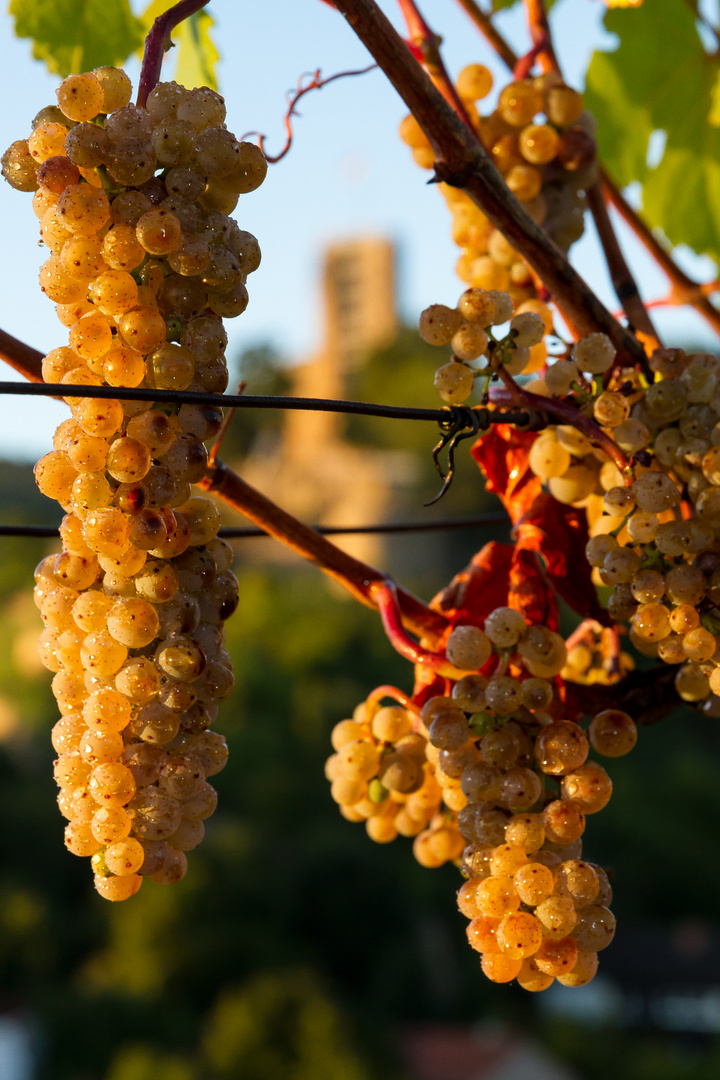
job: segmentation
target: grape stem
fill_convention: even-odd
[[[542,279],[566,320],[579,336],[594,331],[605,332],[629,367],[639,362],[643,354],[642,346],[626,328],[620,325],[509,189],[479,140],[449,106],[374,0],[335,0],[335,5],[371,53],[415,117],[436,154],[435,180],[462,188]]]
[[[179,0],[181,1],[156,18],[146,38],[137,96],[137,105],[144,108],[149,94],[159,82],[164,55],[172,45],[171,32],[183,21],[207,6],[210,0]]]
[[[390,579],[385,577],[372,583],[370,587],[370,595],[380,613],[384,629],[391,644],[398,653],[413,664],[424,666],[448,678],[459,679],[468,673],[459,669],[450,663],[444,656],[426,649],[408,635],[403,626],[403,616],[400,605],[397,585]]]
[[[235,415],[236,409],[232,407],[227,410],[223,419],[216,438],[209,452],[207,465],[211,468],[213,467],[220,451],[224,439]],[[247,386],[247,381],[241,381],[238,385],[237,396],[241,396],[244,392]]]
[[[291,515],[247,483],[217,458],[198,486],[216,496],[259,526],[268,534],[312,563],[343,586],[349,593],[366,606],[377,608],[378,604],[373,591],[376,586],[387,583],[386,575],[348,554],[304,523]],[[396,587],[402,624],[418,636],[427,636],[432,642],[441,637],[449,625],[448,619],[402,588]]]
[[[624,476],[626,485],[632,484],[634,478],[631,465],[618,446],[594,420],[584,414],[567,401],[544,397],[522,389],[501,364],[497,370],[497,375],[509,391],[511,401],[518,406],[551,416],[563,424],[569,425],[581,432],[596,446],[603,450],[614,463]]]

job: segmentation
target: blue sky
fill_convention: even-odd
[[[400,305],[405,318],[414,322],[423,306],[436,301],[455,303],[462,288],[453,271],[457,253],[450,239],[446,206],[396,136],[404,105],[379,71],[361,77],[339,81],[302,99],[293,150],[281,163],[272,166],[261,190],[243,197],[235,213],[242,227],[257,235],[263,252],[262,267],[249,279],[250,303],[245,315],[228,323],[231,356],[248,346],[270,341],[295,361],[307,357],[318,343],[320,330],[318,271],[321,249],[328,240],[378,232],[396,239],[400,252]],[[219,70],[220,88],[228,103],[228,125],[239,135],[253,129],[267,133],[270,153],[282,145],[285,95],[302,73],[320,68],[324,75],[365,66],[370,58],[340,15],[318,0],[265,0],[261,5],[218,0],[210,6],[217,21],[214,36],[223,57]],[[45,352],[67,340],[50,303],[38,292],[37,272],[46,252],[37,246],[37,224],[28,197],[1,184],[0,199],[4,257],[0,273],[0,326]],[[31,57],[31,44],[14,37],[12,19],[1,15],[0,123],[2,148],[28,134],[30,121],[41,106],[54,102],[57,79]],[[559,0],[552,11],[557,43],[568,81],[579,87],[593,48],[613,45],[600,24],[604,6],[599,0]],[[0,402],[0,456],[27,460],[40,456],[49,447],[55,425],[67,415],[62,405],[7,397]],[[443,34],[445,62],[454,75],[468,62],[484,62],[496,72],[498,89],[508,77],[455,0],[424,0],[423,12],[434,29]],[[616,307],[595,241],[590,234],[574,250],[573,260],[607,304]],[[712,347],[713,339],[692,316],[669,312],[657,319],[671,341],[690,335]],[[630,237],[627,250],[649,297],[665,292],[664,278],[640,253]],[[502,14],[498,22],[520,53],[529,46],[521,9]],[[400,26],[392,0],[382,0],[381,6]],[[702,261],[689,260],[688,267],[707,274],[713,273]],[[436,404],[429,378],[428,405]],[[128,69],[136,83],[137,64]]]

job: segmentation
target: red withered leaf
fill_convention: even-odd
[[[431,607],[442,612],[455,624],[470,624],[482,627],[488,614],[497,607],[507,605],[510,569],[514,550],[513,546],[492,541],[485,545],[473,558],[470,564],[453,578],[447,587],[431,601]]]
[[[499,496],[514,525],[524,516],[542,489],[541,482],[530,470],[528,462],[529,451],[537,435],[533,432],[524,432],[506,424],[496,424],[476,441],[471,452],[487,479],[486,489]]]
[[[555,631],[558,627],[558,615],[553,591],[549,586],[539,562],[535,548],[523,546],[523,537],[527,531],[521,528],[518,542],[514,548],[510,571],[510,588],[508,594],[507,605],[521,612],[529,623],[544,625]]]
[[[583,553],[588,540],[587,518],[584,510],[560,503],[543,490],[533,502],[518,530],[518,541],[525,548],[540,552],[545,560],[547,577],[556,591],[569,606],[584,618],[592,618],[605,625],[612,625],[612,621],[598,602],[596,589],[592,582],[591,570]]]

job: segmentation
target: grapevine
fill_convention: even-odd
[[[215,90],[160,79],[171,28],[205,4],[186,0],[158,21],[148,38],[136,105],[127,73],[113,64],[71,74],[1,159],[3,176],[13,188],[30,196],[47,257],[39,273],[40,289],[55,306],[67,340],[41,357],[3,333],[0,349],[18,371],[53,388],[70,410],[34,471],[38,489],[62,507],[61,552],[44,558],[35,572],[34,599],[44,625],[38,645],[61,714],[51,733],[68,852],[90,858],[97,893],[109,900],[130,900],[147,878],[160,885],[180,883],[218,800],[209,781],[227,763],[228,743],[212,727],[235,682],[223,625],[239,604],[230,546],[218,536],[221,501],[319,568],[378,615],[390,645],[415,668],[412,689],[382,684],[332,729],[326,776],[341,816],[381,845],[404,840],[426,870],[456,866],[458,907],[485,977],[532,992],[587,985],[615,934],[610,876],[582,846],[587,817],[605,809],[614,783],[599,758],[621,758],[637,744],[638,728],[683,701],[714,716],[720,698],[720,360],[711,352],[664,346],[621,250],[605,202],[618,206],[680,293],[718,330],[720,319],[708,287],[696,287],[613,183],[599,159],[603,135],[582,94],[563,79],[542,2],[527,0],[531,48],[518,58],[474,3],[470,15],[512,72],[500,88],[480,56],[451,78],[415,0],[398,0],[410,41],[405,42],[373,0],[330,2],[368,49],[375,67],[384,73],[409,109],[398,134],[450,212],[452,239],[458,250],[456,303],[431,303],[419,313],[418,334],[439,356],[426,405],[413,418],[440,420],[450,485],[457,444],[470,433],[483,485],[498,495],[513,529],[513,544],[489,543],[429,604],[346,552],[249,485],[205,445],[221,435],[228,378],[224,321],[246,311],[249,276],[261,267],[259,242],[230,216],[301,137],[290,126],[298,98],[339,78],[301,80],[286,114],[287,146],[274,158],[227,129],[225,99]],[[568,261],[588,211],[595,221],[622,311],[616,318]],[[646,660],[667,698],[652,715],[643,698]],[[308,401],[306,407],[354,411],[364,403]],[[560,601],[576,615],[574,630],[561,624]],[[185,391],[211,396],[204,403],[177,398]]]

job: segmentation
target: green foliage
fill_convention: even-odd
[[[623,186],[637,180],[642,184],[644,217],[653,228],[660,228],[672,244],[686,243],[696,251],[720,259],[720,130],[717,126],[716,86],[718,75],[718,57],[707,53],[698,32],[692,6],[683,0],[663,0],[661,4],[647,2],[637,9],[608,11],[604,23],[620,40],[616,51],[595,53],[587,75],[586,105],[596,118],[599,153],[611,176]],[[647,162],[652,133],[665,132],[667,142],[659,163]]]
[[[123,1048],[113,1063],[106,1080],[196,1080],[197,1075],[192,1065],[179,1056],[166,1054],[146,1045],[133,1045]]]
[[[237,378],[246,383],[246,393],[253,395],[282,395],[290,393],[290,380],[280,355],[272,346],[262,344],[242,351],[236,366]],[[221,456],[228,461],[246,455],[260,434],[279,432],[283,420],[282,412],[278,410],[238,410],[224,438]],[[235,392],[236,386],[230,385],[229,392]]]
[[[352,1049],[338,1008],[320,988],[311,972],[300,971],[258,974],[242,988],[228,990],[221,996],[207,1022],[203,1038],[205,1056],[217,1077],[241,1077],[245,1080],[274,1080],[281,1076],[289,1080],[334,1080],[341,1075],[344,1080],[370,1080],[368,1070]]]
[[[15,31],[20,38],[32,38],[34,57],[45,62],[50,72],[64,76],[104,65],[120,65],[140,46],[143,36],[142,23],[133,14],[128,0],[11,0],[9,11],[15,19]]]
[[[205,9],[183,21],[173,33],[177,55],[177,60],[174,78],[187,88],[206,86],[217,89],[216,69],[220,55],[209,33],[215,24],[212,17]],[[146,34],[157,17],[173,6],[176,0],[153,0],[141,17]]]

